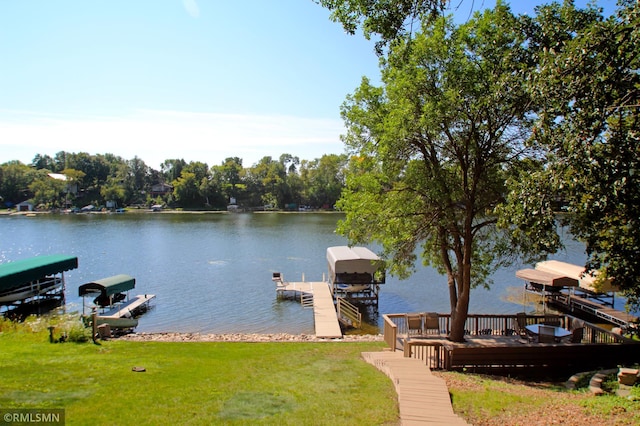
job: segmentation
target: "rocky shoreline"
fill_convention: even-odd
[[[146,333],[134,333],[123,335],[118,339],[133,341],[177,342],[247,342],[251,343],[268,342],[375,342],[384,340],[382,335],[346,335],[339,339],[318,338],[314,335],[278,333],[272,334],[250,334],[238,333],[216,334],[184,333],[175,333],[171,332],[157,333]]]

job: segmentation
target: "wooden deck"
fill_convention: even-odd
[[[336,311],[333,299],[328,283],[324,282],[282,282],[277,285],[277,292],[294,292],[304,294],[309,294],[313,296],[313,304],[315,331],[316,337],[334,339],[343,337]]]
[[[432,374],[430,369],[420,360],[412,358],[405,358],[401,352],[368,352],[362,353],[363,358],[390,377],[395,387],[398,397],[400,420],[402,425],[436,424],[443,425],[468,425],[463,419],[454,414],[448,390],[444,381]]]

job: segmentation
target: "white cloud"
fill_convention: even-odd
[[[183,5],[185,9],[190,16],[194,18],[198,18],[200,14],[200,11],[198,6],[195,0],[182,0]]]
[[[138,156],[150,166],[157,169],[163,160],[182,157],[186,161],[202,161],[210,165],[219,164],[227,157],[236,156],[242,158],[244,166],[249,166],[265,156],[277,158],[280,154],[287,153],[309,160],[331,153],[341,153],[345,150],[338,136],[345,131],[340,120],[279,116],[251,115],[148,110],[139,110],[127,115],[79,117],[6,111],[0,111],[0,163],[15,159],[28,163],[36,154],[53,155],[60,151],[96,154],[110,153],[129,159]]]

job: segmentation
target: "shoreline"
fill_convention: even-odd
[[[285,210],[261,210],[237,212],[232,212],[225,210],[190,210],[168,209],[164,209],[160,211],[154,211],[150,209],[127,208],[124,213],[118,213],[111,211],[97,211],[70,213],[49,210],[45,211],[18,211],[7,209],[0,209],[0,215],[20,215],[24,216],[29,215],[45,215],[50,214],[73,215],[77,215],[96,214],[100,215],[109,214],[152,214],[156,215],[161,214],[244,214],[248,213],[257,214],[298,214],[311,213],[334,214],[340,214],[345,212],[334,210],[321,210],[323,209],[305,211]]]
[[[277,333],[265,334],[255,333],[251,334],[243,333],[206,334],[196,333],[159,332],[136,332],[116,337],[120,340],[151,342],[237,342],[254,343],[277,342],[305,342],[309,343],[324,342],[384,342],[383,335],[345,335],[341,338],[332,339],[326,338],[319,338],[314,335],[306,334],[299,334]]]

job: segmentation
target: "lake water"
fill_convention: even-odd
[[[313,310],[302,308],[298,302],[278,299],[271,277],[274,271],[281,272],[288,281],[320,281],[327,272],[326,247],[347,244],[345,239],[334,232],[337,221],[343,216],[334,213],[194,214],[126,214],[38,215],[34,217],[0,215],[0,263],[49,254],[76,255],[79,260],[79,268],[65,273],[67,302],[72,310],[82,311],[82,298],[78,298],[78,287],[87,282],[119,274],[127,274],[136,278],[136,288],[131,294],[156,294],[155,306],[141,318],[137,330],[147,332],[253,333],[314,333]],[[387,283],[380,287],[379,314],[418,311],[450,312],[445,278],[432,269],[419,266],[411,279],[401,281],[387,274]],[[514,313],[522,310],[523,306],[508,299],[521,301],[523,282],[515,277],[515,271],[527,266],[519,264],[494,273],[492,290],[476,289],[472,291],[470,313]],[[585,260],[584,247],[568,240],[566,250],[553,258],[582,265]],[[372,333],[382,323],[380,316],[373,319]]]

